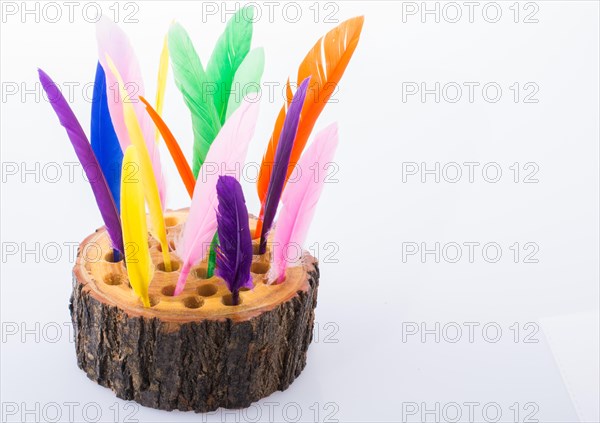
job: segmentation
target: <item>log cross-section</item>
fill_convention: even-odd
[[[241,305],[231,306],[224,282],[216,277],[206,279],[206,262],[202,263],[192,271],[181,296],[172,296],[181,260],[172,252],[176,270],[168,273],[161,270],[162,257],[158,243],[149,237],[152,258],[157,269],[150,286],[151,307],[145,309],[130,287],[123,262],[111,263],[110,244],[105,229],[100,229],[81,243],[73,273],[73,290],[70,306],[72,320],[75,330],[75,342],[78,365],[94,382],[113,390],[118,397],[158,409],[206,412],[220,408],[244,408],[278,390],[285,390],[305,367],[307,350],[312,339],[319,275],[317,261],[305,252],[300,264],[287,270],[285,282],[278,285],[265,284],[270,254],[254,256],[252,267],[254,288],[240,293]],[[171,246],[179,233],[187,215],[187,209],[168,213],[166,218]],[[251,219],[251,228],[257,223]]]

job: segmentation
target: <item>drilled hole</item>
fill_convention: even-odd
[[[173,216],[167,216],[165,219],[165,226],[168,227],[173,227],[178,225],[179,221],[179,220],[177,217]]]
[[[170,247],[171,251],[174,251],[176,249],[175,242],[174,240],[170,240],[168,244],[169,244],[169,249]]]
[[[192,296],[193,297],[188,297],[183,300],[183,303],[185,307],[191,309],[195,309],[199,308],[203,305],[203,301],[201,298]]]
[[[104,278],[104,282],[108,285],[119,285],[124,282],[123,281],[123,276],[117,273],[108,273]]]
[[[216,294],[218,290],[217,286],[216,286],[212,284],[206,284],[199,287],[198,287],[197,291],[199,295],[204,297],[208,297],[212,296]]]
[[[257,274],[265,274],[267,273],[269,269],[269,265],[268,263],[258,262],[253,262],[251,266],[251,272]]]
[[[207,269],[205,268],[199,267],[194,270],[194,275],[199,279],[207,279]]]
[[[117,256],[118,260],[115,260],[115,258],[113,252],[114,251],[111,251],[104,256],[104,260],[111,263],[117,263],[122,261],[123,259],[122,255],[117,252],[115,252]]]
[[[174,272],[179,270],[180,266],[180,263],[174,260],[171,260],[171,268],[170,272]],[[165,268],[165,263],[163,262],[161,262],[157,264],[157,268],[158,270],[163,272],[167,272],[167,270]]]
[[[233,302],[233,298],[232,294],[227,294],[222,297],[222,303],[227,306],[234,306]],[[241,305],[243,301],[244,300],[240,297],[239,297],[237,306],[238,305]]]
[[[160,299],[153,295],[150,295],[149,298],[150,307],[153,307],[160,303]],[[140,297],[138,300],[138,303],[143,306],[143,302]]]
[[[169,285],[162,288],[161,293],[165,296],[173,296],[175,291],[175,285]]]
[[[174,240],[169,240],[168,243],[169,252],[171,252],[175,250],[175,244]],[[162,245],[159,243],[158,242],[157,248],[159,252],[162,252]]]

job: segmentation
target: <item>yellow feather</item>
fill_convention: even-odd
[[[164,41],[162,51],[160,57],[158,77],[156,100],[156,112],[162,117],[167,78],[168,70],[169,58],[169,54],[167,38],[165,34]],[[160,134],[159,130],[157,128],[156,133],[156,141],[158,141]]]
[[[154,268],[151,258],[148,245],[148,233],[146,219],[143,184],[139,174],[139,169],[141,168],[139,155],[136,146],[130,145],[126,150],[122,165],[121,190],[121,219],[123,227],[125,258],[129,280],[134,291],[141,299],[145,307],[150,307],[148,288],[154,272]]]
[[[141,178],[143,182],[144,194],[149,209],[152,226],[151,234],[160,242],[161,246],[166,272],[171,272],[171,264],[168,247],[165,223],[162,211],[162,207],[150,158],[136,114],[132,105],[132,101],[127,92],[122,78],[110,56],[107,53],[106,57],[109,68],[117,80],[122,101],[124,118],[128,133],[132,143],[137,148],[140,161],[140,168]]]

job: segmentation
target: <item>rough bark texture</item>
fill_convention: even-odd
[[[306,292],[300,291],[291,299],[246,321],[236,322],[229,319],[200,321],[184,323],[165,323],[158,319],[130,315],[116,306],[97,300],[75,276],[70,308],[75,334],[78,365],[94,381],[113,390],[119,398],[135,401],[145,406],[159,409],[206,412],[220,408],[244,408],[278,390],[285,390],[301,372],[305,366],[307,349],[312,339],[319,275],[318,264],[308,271],[310,289]]]

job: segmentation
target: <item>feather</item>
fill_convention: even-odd
[[[241,287],[253,288],[250,270],[253,254],[252,240],[249,227],[249,217],[241,185],[233,176],[220,176],[216,187],[218,202],[217,220],[218,224],[218,235],[220,244],[217,250],[217,266],[216,275],[223,279],[232,295],[232,304],[236,306],[239,302],[239,291]]]
[[[160,57],[157,87],[156,102],[156,111],[159,116],[162,116],[164,103],[164,94],[166,90],[167,76],[168,73],[169,55],[167,37],[166,35],[164,38],[163,46]],[[160,132],[158,126],[155,133],[155,140],[158,141],[159,136]]]
[[[225,121],[228,102],[234,77],[249,51],[252,39],[253,27],[254,9],[251,5],[240,9],[235,14],[227,23],[224,33],[219,37],[206,68],[206,75],[213,88],[212,96],[214,105],[221,124]]]
[[[260,91],[260,84],[264,68],[264,48],[256,48],[250,51],[239,67],[236,73],[231,86],[231,93],[228,102],[226,112],[226,119],[228,119],[239,106],[244,97]]]
[[[103,15],[96,26],[99,59],[104,70],[108,71],[107,55],[111,57],[125,84],[117,87],[117,80],[115,75],[110,72],[106,72],[108,106],[111,118],[123,152],[132,142],[124,117],[124,103],[128,103],[133,109],[141,128],[141,132],[150,157],[162,206],[166,207],[166,186],[160,163],[159,151],[155,141],[155,130],[151,121],[144,109],[144,105],[137,99],[139,95],[145,96],[143,80],[139,64],[126,34],[115,24]]]
[[[227,120],[208,153],[206,162],[212,166],[203,166],[195,188],[187,221],[183,229],[181,238],[176,246],[176,250],[183,263],[175,291],[175,295],[181,293],[185,285],[186,279],[192,267],[204,259],[217,228],[216,211],[217,204],[216,187],[218,176],[223,173],[231,172],[236,166],[243,167],[249,143],[253,135],[257,120],[259,103],[252,103],[244,101],[238,110]]]
[[[268,154],[272,144],[269,144],[261,165],[259,172],[259,178],[257,181],[257,186],[259,189],[259,198],[261,205],[259,217],[257,220],[254,234],[254,238],[261,238],[262,230],[264,215],[264,209],[265,205],[264,202],[268,188],[268,183],[270,180],[272,170],[273,162],[266,162],[266,154]],[[286,117],[287,111],[293,97],[293,94],[291,90],[289,78],[286,84],[286,100],[277,117],[275,125],[277,127],[282,127]],[[261,175],[266,175],[266,172],[268,172],[269,181],[267,181],[267,185],[265,189],[265,195],[261,197],[261,187],[259,186]],[[272,158],[274,161],[274,153]]]
[[[311,84],[308,90],[306,105],[302,112],[301,121],[290,160],[290,165],[286,179],[288,179],[303,150],[318,117],[334,91],[342,76],[357,46],[364,21],[363,15],[345,21],[318,40],[308,53],[299,67],[297,80],[301,81],[310,76]],[[284,119],[277,119],[270,141],[262,161],[261,168],[257,182],[257,189],[261,204],[261,219],[264,212],[264,204],[271,175],[272,166]],[[286,113],[286,104],[281,108],[280,115]]]
[[[141,299],[145,307],[150,307],[148,288],[154,273],[154,269],[148,246],[148,233],[146,219],[143,183],[138,171],[142,166],[136,146],[132,145],[126,149],[123,162],[121,188],[122,193],[121,202],[121,217],[123,224],[123,234],[125,249],[125,259],[128,277],[134,291]]]
[[[143,96],[139,99],[146,105],[146,109],[148,113],[160,132],[171,155],[184,184],[191,199],[193,194],[195,183],[195,179],[187,161],[178,143],[170,130],[157,111],[156,112]]]
[[[104,71],[99,62],[97,66],[93,94],[91,117],[91,126],[90,135],[92,148],[101,168],[118,211],[120,206],[120,189],[121,169],[123,154],[109,114],[106,92],[106,80]]]
[[[96,25],[96,35],[98,48],[99,60],[104,69],[108,70],[107,64],[105,58],[107,53],[113,58],[118,69],[122,76],[128,83],[127,90],[139,94],[144,95],[144,90],[140,68],[128,38],[124,32],[115,24],[103,15]],[[120,101],[120,93],[115,91],[116,78],[110,72],[106,72],[108,106],[113,123],[116,132],[123,151],[130,145],[129,135],[124,121],[123,112],[123,108]]]
[[[313,142],[302,156],[297,166],[300,170],[300,176],[298,181],[287,184],[282,197],[282,206],[273,241],[273,256],[271,268],[268,276],[269,282],[282,282],[285,277],[285,269],[291,261],[286,253],[289,245],[301,248],[304,242],[322,190],[324,185],[325,176],[323,171],[325,166],[332,161],[338,142],[338,125],[334,123],[317,134]],[[314,166],[318,166],[319,172],[315,174],[312,170]]]
[[[239,106],[240,99],[244,97],[239,91],[233,91],[232,88],[236,77],[239,73],[240,77],[254,77],[259,70],[258,83],[264,69],[264,52],[262,52],[262,62],[260,62],[261,54],[254,54],[253,61],[258,63],[248,62],[244,68],[240,69],[248,57],[252,38],[254,9],[251,5],[241,9],[227,22],[226,29],[217,42],[207,66],[206,73],[207,79],[213,88],[212,97],[221,125]],[[219,243],[218,235],[215,235],[210,250],[207,268],[207,277],[212,277],[216,264],[216,248]],[[228,113],[227,108],[232,97],[239,99],[232,104],[232,112]],[[248,69],[249,66],[256,66],[258,69]],[[240,70],[245,73],[240,74]]]
[[[145,144],[141,128],[134,110],[131,103],[124,101],[123,106],[124,118],[130,139],[133,145],[137,148],[140,162],[140,171],[143,184],[145,197],[148,204],[152,226],[151,232],[161,245],[164,263],[167,271],[171,270],[169,251],[167,241],[165,223],[160,199],[149,153]],[[122,97],[126,94],[123,86],[123,80],[110,56],[106,56],[107,63],[110,70],[117,79],[117,83],[120,88]],[[155,144],[153,138],[151,143]]]
[[[191,113],[194,136],[194,142],[192,166],[194,176],[197,176],[205,160],[210,147],[221,128],[221,124],[213,102],[205,91],[207,84],[207,77],[200,60],[186,31],[179,23],[173,23],[170,28],[168,35],[168,46],[176,85],[181,92],[185,102]]]
[[[301,112],[305,103],[306,92],[310,78],[306,78],[301,84],[296,93],[292,101],[284,122],[274,159],[273,168],[264,207],[264,216],[259,247],[259,254],[264,254],[266,251],[267,235],[271,228],[277,209],[285,183],[290,161],[290,156],[294,145]]]
[[[123,254],[123,245],[121,224],[117,209],[105,178],[88,140],[81,126],[60,90],[48,75],[38,68],[40,82],[61,124],[66,130],[78,158],[85,172],[93,192],[97,204],[111,241],[112,248]]]

